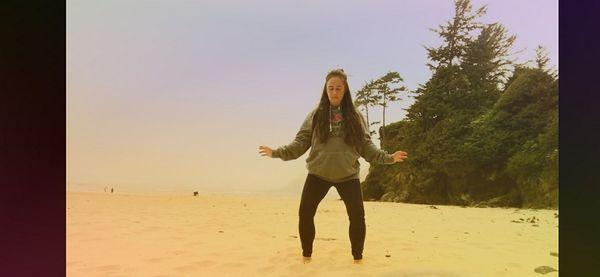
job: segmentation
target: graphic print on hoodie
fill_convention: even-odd
[[[340,134],[342,126],[343,116],[341,108],[341,106],[336,107],[330,106],[330,128],[331,136],[340,136]]]

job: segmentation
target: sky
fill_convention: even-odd
[[[396,71],[403,77],[405,86],[412,91],[431,77],[424,46],[439,46],[442,40],[430,29],[443,24],[454,15],[453,1],[447,0],[365,1],[190,1],[173,0],[151,1],[111,1],[69,0],[67,6],[67,191],[100,191],[104,186],[115,187],[115,192],[189,194],[193,191],[210,192],[300,195],[306,176],[306,154],[291,162],[258,155],[258,145],[266,145],[274,149],[292,142],[304,118],[318,103],[328,70],[342,67],[349,76],[348,81],[352,94],[368,81],[377,78],[389,71]],[[515,59],[521,62],[535,58],[535,47],[541,44],[548,49],[551,66],[558,68],[558,0],[478,0],[472,2],[474,9],[486,4],[489,12],[480,20],[485,23],[501,22],[516,39],[513,49]],[[390,104],[386,112],[386,123],[402,120],[414,99],[400,94],[402,100]],[[370,109],[370,121],[381,121],[382,110]],[[361,182],[366,177],[369,165],[361,157]],[[333,187],[327,197],[339,197]],[[378,135],[373,135],[373,142],[379,146]]]

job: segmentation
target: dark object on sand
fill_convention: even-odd
[[[386,254],[385,257],[391,257],[391,255],[390,254]]]
[[[550,252],[550,255],[553,256],[558,257],[558,253],[556,252]]]
[[[198,196],[199,195],[198,191],[194,191],[193,194],[193,196]]]
[[[544,274],[548,274],[546,273],[557,271],[557,270],[551,267],[547,266],[540,266],[536,268],[533,270],[537,273]]]
[[[439,209],[435,206],[431,205],[430,208],[433,209]]]
[[[111,188],[111,193],[115,192],[114,191],[114,188]]]

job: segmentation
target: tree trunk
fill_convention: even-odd
[[[383,116],[383,126],[382,131],[380,135],[380,148],[384,147],[383,146],[384,141],[385,137],[385,115],[386,101],[386,97],[384,94]]]
[[[366,125],[367,129],[367,132],[370,136],[370,127],[369,118],[368,105],[365,105],[367,126]]]

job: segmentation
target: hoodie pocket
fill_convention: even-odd
[[[309,171],[318,175],[326,177],[330,179],[341,179],[357,173],[358,171],[357,157],[351,153],[345,151],[343,152],[319,152],[314,159],[308,165]]]

